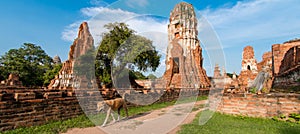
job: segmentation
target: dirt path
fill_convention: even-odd
[[[128,120],[115,123],[107,126],[103,128],[99,127],[81,128],[76,128],[68,130],[65,134],[97,134],[118,133],[122,134],[131,133],[129,134],[138,133],[163,133],[174,134],[180,130],[181,125],[191,123],[195,117],[197,113],[201,111],[202,110],[201,106],[207,102],[205,101],[199,101],[195,103],[183,104],[181,104],[160,109],[151,111],[152,112],[146,113],[144,115],[132,118]],[[190,112],[194,108],[198,108],[198,110]],[[151,132],[148,132],[144,130],[151,130]]]

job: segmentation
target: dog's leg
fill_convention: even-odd
[[[111,115],[113,119],[113,123],[117,122],[116,121],[114,117],[113,112],[111,112]]]
[[[118,117],[117,121],[121,120],[120,119],[120,112],[121,108],[122,107],[118,108]]]
[[[118,114],[118,118],[117,121],[121,120],[120,119],[120,114]]]
[[[105,120],[103,124],[102,125],[103,128],[106,124],[108,119],[111,112],[111,108],[109,108],[107,112]]]
[[[128,111],[126,102],[124,100],[123,107],[127,117],[128,119]]]
[[[123,106],[124,110],[126,114],[127,119],[128,117],[128,111],[126,102],[126,98],[124,97],[126,97],[126,93],[124,93],[122,97],[123,101],[124,99]],[[119,115],[120,115],[120,114],[119,113]]]

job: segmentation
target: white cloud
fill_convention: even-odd
[[[83,21],[79,21],[75,22],[65,27],[65,28],[62,33],[62,37],[61,38],[66,41],[74,41],[74,40],[77,36],[78,32],[78,28]]]
[[[167,21],[162,20],[158,20],[148,15],[141,15],[131,12],[126,11],[119,9],[112,9],[104,7],[90,7],[81,9],[82,15],[92,18],[86,22],[88,22],[89,28],[91,33],[94,38],[96,47],[100,42],[102,37],[101,34],[107,31],[103,26],[106,24],[116,22],[124,22],[129,25],[130,28],[136,31],[137,34],[144,36],[153,41],[153,44],[162,56],[166,51],[168,41],[167,30]],[[69,41],[73,41],[77,37],[78,27],[82,21],[78,21],[67,26],[64,30],[62,34],[62,39]],[[163,61],[154,74],[160,74],[164,73],[159,71],[166,69]]]
[[[96,44],[100,43],[101,38],[101,34],[107,31],[104,27],[105,24],[116,22],[124,22],[129,25],[129,27],[137,32],[137,33],[147,37],[153,41],[153,43],[157,45],[156,48],[160,49],[165,50],[167,45],[167,21],[158,21],[150,16],[145,16],[130,12],[119,9],[111,9],[104,7],[93,7],[91,8],[85,8],[81,9],[81,12],[84,16],[91,17],[91,18],[88,22],[90,30],[95,40]],[[66,27],[63,32],[62,35],[62,39],[66,40],[67,41],[72,41],[76,38],[78,29],[79,26],[82,21],[78,21],[78,22],[73,23]]]
[[[228,47],[236,45],[242,45],[237,43],[243,43],[249,41],[256,41],[266,39],[270,39],[278,37],[287,36],[292,36],[300,33],[294,29],[300,29],[300,1],[296,0],[288,0],[284,1],[280,0],[253,0],[249,1],[239,2],[231,8],[221,8],[214,10],[210,9],[206,9],[199,12],[199,13],[206,17],[213,26],[218,34],[224,46]]]
[[[126,19],[126,17],[131,17],[136,15],[136,13],[134,13],[126,11],[119,9],[112,9],[105,7],[89,7],[85,8],[82,8],[81,11],[82,14],[88,17],[98,17],[93,19],[95,19],[106,18],[110,20],[114,19],[119,20]],[[111,16],[111,15],[115,15],[116,16]],[[104,16],[101,16],[102,15]]]
[[[91,8],[85,8],[81,9],[81,13],[85,16],[93,18],[89,20],[88,21],[89,27],[92,34],[95,39],[95,42],[98,43],[100,42],[102,33],[106,32],[106,30],[103,26],[106,24],[116,22],[124,22],[129,25],[130,28],[134,30],[139,34],[145,34],[143,35],[147,37],[147,36],[157,44],[162,44],[162,39],[164,43],[167,43],[167,21],[158,21],[150,16],[145,16],[130,12],[119,9],[111,9],[104,7],[93,7]],[[67,41],[72,41],[76,38],[77,34],[77,31],[79,26],[82,21],[78,21],[78,22],[73,23],[66,27],[62,34],[62,38]],[[156,47],[163,49],[161,45]]]
[[[275,43],[282,43],[277,41],[278,37],[283,37],[290,38],[295,35],[300,36],[299,30],[300,28],[300,0],[287,0],[283,1],[279,0],[248,0],[246,1],[238,2],[237,4],[231,7],[227,6],[216,9],[212,9],[208,8],[197,12],[198,20],[199,39],[201,40],[204,50],[212,50],[216,48],[226,48],[249,45],[262,45],[262,40],[271,40]],[[88,20],[90,30],[95,40],[96,45],[100,42],[102,33],[107,30],[102,27],[106,24],[112,22],[125,22],[138,33],[151,39],[158,50],[162,53],[166,53],[167,41],[167,21],[159,21],[150,17],[142,16],[139,14],[118,9],[112,9],[104,7],[90,7],[81,9],[81,13],[85,16],[92,19]],[[72,41],[76,38],[78,27],[81,22],[75,22],[64,29],[62,38],[68,41]],[[238,52],[236,48],[234,53],[232,50],[227,56],[230,60],[226,61],[236,61],[229,64],[233,67],[226,69],[230,71],[234,70],[238,72],[240,65],[240,61],[242,48]],[[130,0],[125,2],[127,2],[127,6],[146,6],[150,4],[147,0]],[[214,60],[214,55],[208,55],[212,63],[213,64],[219,62]],[[93,0],[95,3],[102,0]],[[273,44],[264,44],[269,47]],[[258,51],[266,51],[262,49]],[[261,55],[257,54],[259,58]],[[160,70],[165,68],[163,66]],[[162,64],[166,64],[163,61]]]
[[[103,7],[88,7],[90,8],[85,8],[81,9],[81,13],[85,16],[91,18],[91,19],[87,21],[89,25],[90,31],[92,34],[95,40],[95,43],[99,43],[101,36],[102,33],[106,31],[103,26],[106,24],[114,22],[119,22],[135,16],[138,16],[134,13],[133,13],[121,10],[122,9],[111,9]],[[78,27],[83,20],[82,20],[71,24],[65,28],[62,34],[62,39],[66,40],[67,41],[73,41],[77,36]]]
[[[299,33],[300,25],[300,1],[298,0],[248,0],[246,1],[238,2],[237,4],[231,7],[224,7],[216,9],[212,9],[208,8],[204,10],[198,12],[198,14],[203,15],[202,19],[207,19],[213,27],[219,38],[221,42],[223,48],[225,48],[226,59],[228,67],[227,70],[239,72],[240,68],[241,58],[242,51],[244,46],[248,45],[252,45],[254,47],[257,60],[260,61],[262,54],[267,51],[271,51],[271,45],[277,43],[281,43],[290,39],[300,36],[300,31]],[[206,33],[200,33],[205,29],[209,28],[209,25],[202,25],[200,20],[199,31],[200,39],[203,38],[207,39],[206,46],[211,47],[210,45],[215,45],[215,38],[210,39],[208,38],[212,36],[205,37]]]
[[[109,4],[102,0],[90,0],[90,4],[96,6],[101,6],[105,7],[105,6],[109,5]]]
[[[148,1],[149,0],[127,0],[126,2],[127,6],[132,7],[130,8],[135,8],[137,6],[144,7],[149,4]]]

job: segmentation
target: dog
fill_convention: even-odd
[[[106,124],[109,117],[109,115],[111,115],[113,119],[113,124],[116,121],[113,115],[112,110],[114,111],[118,111],[118,117],[117,121],[121,120],[120,119],[120,112],[121,108],[123,108],[126,114],[126,117],[128,117],[128,111],[127,107],[124,97],[122,98],[117,98],[115,99],[102,101],[97,103],[97,110],[95,111],[102,112],[105,110],[108,110],[105,112],[107,112],[105,120],[103,124],[102,125],[103,128]]]

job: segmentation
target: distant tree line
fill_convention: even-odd
[[[2,56],[0,58],[0,73],[1,71],[0,78],[2,80],[4,80],[12,73],[18,74],[24,86],[41,86],[49,84],[51,79],[53,79],[55,75],[61,67],[61,65],[55,65],[53,62],[52,58],[48,55],[46,53],[40,46],[34,44],[28,43],[24,43],[20,48],[16,49],[11,49]]]

